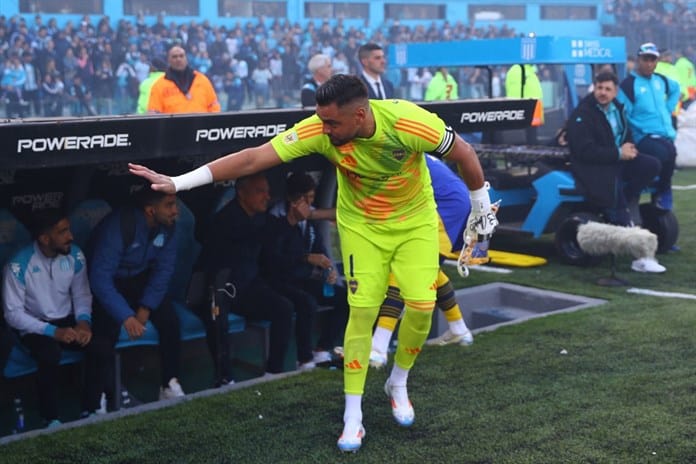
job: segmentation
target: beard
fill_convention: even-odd
[[[71,250],[71,242],[63,247],[55,247],[53,250],[56,254],[65,256],[70,254]]]

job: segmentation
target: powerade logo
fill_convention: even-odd
[[[287,124],[279,124],[275,125],[244,126],[204,129],[197,130],[195,138],[196,142],[203,141],[217,141],[235,139],[242,139],[264,137],[272,137],[286,130]]]
[[[17,142],[17,153],[21,153],[26,151],[37,152],[46,152],[76,150],[90,150],[98,148],[121,148],[130,146],[129,134],[125,133],[117,134],[98,134],[87,136],[70,136],[43,138],[19,139]]]
[[[30,206],[32,211],[40,209],[51,208],[56,208],[60,207],[63,197],[63,192],[47,192],[45,193],[35,193],[13,196],[11,199],[12,206]]]
[[[525,109],[520,109],[518,110],[501,110],[489,111],[467,112],[462,113],[460,119],[460,124],[471,123],[493,122],[508,121],[525,121]]]
[[[571,56],[574,58],[613,58],[612,51],[610,48],[602,47],[600,40],[571,40]]]

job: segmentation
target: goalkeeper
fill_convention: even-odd
[[[439,220],[439,249],[440,263],[454,252],[459,252],[464,245],[463,236],[467,219],[471,209],[468,189],[464,183],[445,163],[430,155],[426,155],[426,161],[432,182]],[[447,275],[440,269],[438,273],[436,306],[442,310],[449,327],[441,336],[428,341],[427,345],[442,345],[458,343],[464,345],[473,344],[473,337],[465,323],[460,309],[455,298],[454,289]],[[404,307],[398,286],[392,275],[386,297],[380,309],[377,325],[372,340],[372,348],[370,356],[370,366],[379,368],[386,365],[388,348],[392,335]]]
[[[407,377],[428,335],[435,301],[438,260],[437,214],[424,152],[446,158],[456,163],[471,193],[472,211],[468,224],[476,234],[487,235],[492,233],[497,223],[484,182],[483,172],[475,151],[436,115],[404,100],[368,100],[367,90],[360,77],[337,74],[320,86],[316,93],[316,113],[262,145],[230,154],[185,174],[172,178],[136,164],[130,164],[131,173],[146,178],[155,190],[172,193],[213,182],[248,175],[314,153],[320,153],[336,166],[338,183],[337,220],[342,255],[349,291],[350,314],[345,334],[344,384],[345,404],[343,431],[337,443],[341,451],[358,451],[364,437],[362,401],[370,354],[372,329],[387,288],[389,273],[393,271],[400,286],[405,303],[394,367],[385,385],[394,418],[401,426],[410,426],[414,420],[414,411],[407,393]]]

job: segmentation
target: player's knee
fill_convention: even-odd
[[[422,302],[424,301],[413,301],[405,300],[406,307],[414,310],[418,312],[423,312],[425,313],[433,311],[435,305],[435,301]]]

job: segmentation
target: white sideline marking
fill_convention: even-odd
[[[470,270],[486,272],[493,273],[508,274],[513,272],[512,270],[503,268],[486,265],[479,265],[477,266],[473,266],[469,267]],[[452,266],[457,266],[457,260],[446,259],[443,263]]]
[[[668,292],[656,291],[647,289],[635,288],[630,288],[626,290],[629,293],[641,294],[645,295],[661,297],[666,297],[686,299],[696,300],[696,295],[692,294],[675,292]]]
[[[696,189],[696,184],[691,184],[693,185],[680,186],[682,185],[673,185],[672,188],[674,190],[689,190]]]

